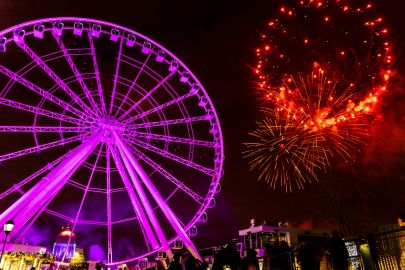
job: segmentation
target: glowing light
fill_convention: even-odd
[[[73,233],[69,230],[65,230],[61,232],[60,235],[63,236],[69,236]]]

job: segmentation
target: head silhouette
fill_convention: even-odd
[[[173,258],[173,260],[179,262],[182,256],[183,255],[179,252],[175,252],[177,253],[174,253]]]

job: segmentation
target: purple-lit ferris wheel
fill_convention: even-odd
[[[69,223],[80,241],[101,246],[105,252],[106,261],[109,265],[138,260],[159,251],[171,256],[173,248],[184,246],[196,257],[200,257],[190,237],[196,235],[196,223],[206,221],[206,209],[215,205],[214,194],[219,191],[223,160],[223,143],[218,117],[208,95],[194,74],[176,57],[162,46],[135,31],[107,22],[83,18],[48,18],[20,24],[0,32],[0,178],[0,225],[12,218],[17,226],[10,235],[13,242],[21,242],[35,228],[49,224],[62,225]]]

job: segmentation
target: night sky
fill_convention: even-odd
[[[22,1],[0,0],[0,29],[37,18],[64,16],[88,17],[113,22],[132,29],[149,37],[167,48],[183,61],[201,81],[212,100],[219,116],[224,138],[225,155],[224,176],[221,181],[222,191],[216,196],[217,206],[208,211],[208,223],[199,226],[199,234],[194,242],[200,248],[224,242],[237,235],[237,230],[249,226],[249,219],[287,221],[292,225],[331,228],[337,219],[334,205],[339,204],[354,233],[371,231],[374,225],[393,223],[398,215],[405,212],[403,206],[405,202],[405,98],[403,74],[404,70],[403,47],[405,43],[405,1],[381,0],[377,5],[391,30],[390,36],[395,43],[394,54],[396,58],[394,69],[397,73],[393,80],[391,94],[384,101],[380,120],[375,124],[369,146],[363,157],[351,168],[340,166],[322,178],[321,182],[308,185],[302,190],[287,194],[282,191],[273,191],[263,182],[258,182],[256,172],[249,172],[247,161],[242,158],[243,145],[248,139],[248,132],[254,128],[254,121],[261,119],[253,75],[251,68],[255,63],[254,53],[258,30],[276,11],[274,1],[129,1],[52,1]]]

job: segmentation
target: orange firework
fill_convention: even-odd
[[[291,192],[294,184],[299,188],[303,188],[303,184],[317,179],[317,172],[324,171],[328,163],[324,150],[319,143],[324,139],[319,134],[304,127],[304,123],[307,119],[305,115],[298,112],[296,117],[285,117],[284,113],[275,112],[271,118],[267,118],[263,121],[257,122],[258,126],[256,130],[249,134],[254,137],[255,142],[246,143],[247,150],[243,154],[250,159],[250,163],[251,169],[256,169],[260,171],[259,179],[263,179],[268,182],[274,190],[278,185],[283,188],[287,192]]]

